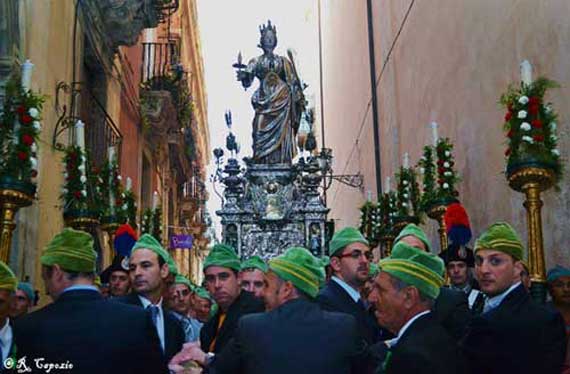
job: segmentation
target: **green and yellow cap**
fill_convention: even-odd
[[[282,279],[286,281],[290,281],[293,285],[313,298],[316,297],[319,291],[319,285],[324,282],[325,274],[321,261],[311,254],[307,249],[300,247],[289,247],[285,253],[270,260],[269,263],[269,269],[276,273]]]
[[[476,241],[474,250],[475,254],[480,250],[485,249],[499,251],[511,255],[515,260],[519,261],[523,259],[524,249],[523,244],[515,230],[507,222],[497,222],[485,230]]]
[[[41,264],[45,266],[52,266],[56,264],[60,266],[63,270],[82,273],[94,273],[96,269],[97,254],[93,248],[93,238],[89,233],[69,228],[65,228],[62,232],[58,233],[44,249],[43,253],[40,259]]]

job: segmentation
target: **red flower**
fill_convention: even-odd
[[[22,121],[24,124],[28,124],[32,122],[33,120],[33,118],[27,114],[22,116]]]
[[[22,142],[27,146],[31,146],[34,142],[34,141],[33,137],[28,134],[24,134],[22,137]]]
[[[23,105],[21,105],[17,108],[17,112],[21,115],[23,115],[25,113],[26,109]]]
[[[28,153],[23,151],[19,151],[17,157],[18,155],[18,158],[22,161],[24,161],[28,160]]]
[[[511,150],[509,147],[505,152],[505,156],[508,156],[506,157],[510,156],[511,152]]]
[[[97,174],[99,173],[99,169],[95,166],[92,167],[92,172],[93,174]]]
[[[508,111],[512,112],[514,108],[513,107],[512,103],[510,103],[507,105]]]
[[[511,121],[510,120],[512,117],[512,113],[513,112],[509,111],[505,114],[505,122]]]
[[[75,191],[73,194],[76,199],[80,199],[82,196],[82,195],[81,191]]]
[[[444,182],[444,180],[442,179],[438,179],[438,184],[442,185]]]
[[[445,170],[444,168],[440,167],[439,169],[438,167],[438,172],[439,174],[443,174]]]
[[[532,120],[531,123],[532,127],[537,128],[542,128],[543,125],[540,119],[534,119],[536,120]]]
[[[529,114],[533,115],[537,115],[539,111],[539,104],[531,104],[533,105],[529,105]]]
[[[121,199],[117,199],[116,201],[116,205],[119,206],[120,206],[124,203],[123,202]]]
[[[31,176],[32,178],[36,178],[38,174],[38,171],[36,170],[32,170],[31,172]]]
[[[438,160],[437,163],[438,166],[443,166],[443,162],[444,164],[443,160]]]
[[[540,98],[535,96],[529,98],[529,106],[532,105],[539,105],[540,103]]]
[[[535,141],[540,142],[544,141],[544,136],[542,135],[534,135],[533,138]]]
[[[513,130],[512,129],[508,131],[507,136],[507,137],[512,138],[514,134]]]

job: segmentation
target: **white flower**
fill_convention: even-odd
[[[407,186],[408,185],[408,181],[406,180],[404,180],[403,183],[404,186]]]
[[[28,113],[32,118],[37,119],[39,115],[39,113],[38,109],[34,108],[30,108],[28,112]]]
[[[444,155],[447,157],[450,157],[451,156],[451,152],[449,151],[445,151]]]
[[[128,205],[126,204],[125,203],[122,207],[122,209],[126,211],[127,209],[128,211]]]
[[[86,164],[82,163],[78,166],[78,170],[83,171],[85,170],[85,165]]]
[[[404,207],[407,207],[408,205],[408,204],[404,202],[405,203],[402,203],[403,208]]]
[[[518,112],[518,118],[521,119],[522,119],[526,118],[527,114],[527,112],[523,110],[522,110]]]
[[[86,183],[87,181],[87,180],[86,176],[82,175],[80,178],[81,183]]]
[[[522,140],[527,142],[531,144],[535,142],[534,141],[532,137],[528,136],[527,137],[526,135],[522,137]]]
[[[406,199],[410,196],[406,193],[404,193],[403,196],[404,199]]]
[[[552,111],[552,106],[549,104],[545,106],[545,109],[546,113],[551,113]]]
[[[523,122],[520,127],[521,130],[526,131],[530,131],[532,127],[531,126],[528,122]]]
[[[86,163],[87,160],[85,155],[83,154],[82,153],[81,158],[82,162],[85,163]]]
[[[38,163],[37,159],[35,157],[31,157],[30,160],[32,170],[33,169],[37,169]]]
[[[550,124],[550,128],[552,131],[556,131],[557,129],[557,124],[555,122],[551,122]]]
[[[442,187],[445,189],[449,189],[449,184],[448,183],[444,183]]]
[[[448,162],[444,162],[443,166],[446,168],[449,168],[450,167],[450,163]]]
[[[554,149],[551,151],[554,155],[559,156],[560,156],[560,153],[558,149]]]
[[[425,162],[426,161],[427,161],[426,157],[424,155],[423,157],[422,155],[421,160]]]
[[[68,173],[66,172],[64,172],[63,175],[66,180],[68,177]]]
[[[518,102],[523,105],[528,103],[529,99],[528,97],[523,95],[519,98]]]
[[[32,153],[36,153],[37,151],[37,146],[35,142],[31,145],[30,149]]]
[[[556,135],[552,134],[551,134],[550,138],[552,142],[556,142],[558,139]]]
[[[39,121],[33,121],[33,127],[35,130],[40,131],[41,129],[41,125]]]
[[[65,188],[62,188],[62,192],[63,194],[67,194],[68,192],[69,191]]]
[[[121,175],[118,175],[117,178],[119,181],[123,179],[122,178]]]
[[[87,191],[86,190],[82,190],[81,193],[85,198],[87,195]]]
[[[444,172],[444,176],[451,176],[452,174],[453,173],[449,171],[445,171],[447,172]]]
[[[423,174],[425,174],[425,168],[421,167],[420,169],[420,173]]]
[[[18,145],[19,143],[19,137],[16,135],[14,135],[13,138],[13,143],[14,145]]]

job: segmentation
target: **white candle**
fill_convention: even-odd
[[[403,167],[405,168],[409,168],[409,153],[407,152],[405,152],[403,156]]]
[[[80,120],[78,120],[75,125],[75,143],[83,152],[85,149],[85,142],[84,127],[84,123]]]
[[[24,90],[27,91],[30,89],[32,71],[34,66],[34,64],[32,64],[30,60],[26,60],[22,65],[21,70],[21,84]]]
[[[432,134],[433,145],[436,146],[439,138],[438,135],[438,125],[436,122],[432,122],[431,124]]]
[[[391,177],[387,176],[389,177],[386,177],[385,182],[386,186],[385,187],[386,192],[389,193],[391,190]]]
[[[373,191],[369,190],[367,192],[367,200],[370,201],[372,200],[372,192]]]
[[[114,180],[113,163],[113,162],[115,158],[115,150],[112,146],[108,148],[108,159],[109,165],[111,172],[109,175],[108,186],[109,184],[109,197],[110,211],[110,215],[114,215],[115,211],[115,205],[116,203],[113,188],[112,188]]]
[[[108,162],[112,164],[115,158],[115,148],[112,146],[108,148]]]
[[[526,85],[530,85],[532,82],[532,66],[528,60],[525,60],[521,62],[520,67],[521,81]]]
[[[126,182],[126,190],[129,191],[132,189],[132,179],[129,177],[127,177]]]
[[[154,191],[153,193],[152,208],[153,210],[157,208],[158,204],[158,195],[157,191]]]

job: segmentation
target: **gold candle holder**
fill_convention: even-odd
[[[391,234],[387,234],[380,237],[381,243],[383,244],[384,250],[384,256],[382,257],[386,257],[390,256],[394,240],[395,240],[395,236]]]
[[[442,199],[434,200],[432,204],[428,208],[426,212],[429,218],[433,219],[437,221],[439,226],[438,231],[440,239],[440,253],[447,249],[448,245],[447,231],[444,219],[444,216],[448,205],[458,201],[455,199],[448,198],[446,199]]]
[[[23,207],[30,206],[32,203],[34,198],[33,194],[29,194],[15,189],[5,188],[0,189],[0,201],[2,216],[0,235],[0,260],[6,263],[9,261],[13,232],[16,226],[14,220],[16,212]]]
[[[72,210],[64,213],[64,221],[66,226],[78,230],[89,232],[91,231],[91,229],[99,224],[96,213],[88,210]]]
[[[109,240],[108,247],[108,251],[103,252],[103,266],[105,268],[111,264],[113,260],[114,246],[113,241],[114,243],[114,235],[120,224],[109,219],[115,217],[106,217],[101,220],[105,223],[100,224],[101,230],[105,231],[108,235]]]
[[[509,185],[513,190],[524,193],[526,198],[523,204],[527,212],[528,242],[528,256],[530,271],[530,276],[532,284],[531,293],[534,299],[539,302],[544,303],[546,299],[546,272],[543,243],[541,208],[543,204],[540,198],[541,192],[550,188],[554,185],[556,178],[553,170],[533,163],[532,165],[519,167],[507,173],[507,177]]]

